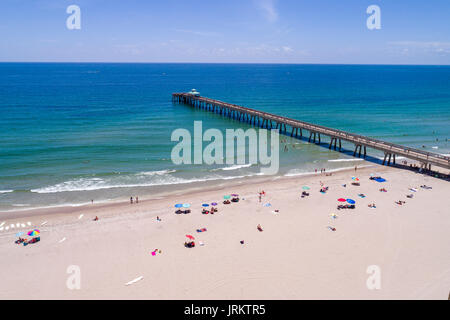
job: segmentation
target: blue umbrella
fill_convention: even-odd
[[[202,204],[203,207],[209,207],[209,204],[203,203],[205,204]]]
[[[17,235],[15,236],[19,237],[23,235],[25,233],[23,232],[19,232],[15,234]]]
[[[379,179],[375,179],[375,181],[379,182],[382,183],[380,182],[384,182],[387,180],[383,178],[377,178]]]
[[[183,207],[183,204],[177,204],[176,203],[175,208],[179,208]]]
[[[183,204],[182,206],[185,208],[189,208],[190,206],[190,204]]]
[[[356,203],[355,200],[349,199],[345,200],[350,204],[355,204]]]

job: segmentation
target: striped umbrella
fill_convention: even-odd
[[[38,236],[40,233],[41,232],[37,229],[33,229],[35,230],[30,231],[27,233],[29,237],[30,236]]]

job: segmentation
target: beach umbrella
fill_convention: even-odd
[[[352,177],[352,180],[357,181],[359,181],[359,178],[355,177]]]
[[[202,204],[203,207],[209,207],[209,204],[203,203],[205,204]]]
[[[232,197],[229,195],[225,195],[223,198],[226,200],[230,199]]]
[[[175,208],[179,208],[183,207],[183,204],[177,204],[176,203]]]
[[[355,200],[351,199],[347,199],[346,201],[350,204],[355,204],[356,203]]]
[[[302,189],[305,190],[310,190],[310,187],[306,186],[303,186]]]
[[[182,204],[183,208],[188,208],[192,205],[188,204],[183,204],[183,206]]]
[[[341,202],[346,202],[347,200],[343,198],[339,198],[338,201]]]
[[[219,205],[215,202],[211,203],[212,206],[216,206]]]
[[[236,197],[240,196],[237,194],[232,194],[231,196]]]
[[[17,235],[15,236],[19,237],[23,235],[25,233],[23,232],[19,232],[15,234]]]
[[[40,233],[41,232],[37,229],[33,229],[35,230],[30,231],[27,233],[29,237],[30,236],[38,236]]]
[[[195,238],[191,235],[187,235],[185,236],[191,240],[194,240]]]

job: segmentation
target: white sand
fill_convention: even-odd
[[[42,231],[40,243],[23,246],[14,244],[16,229],[0,232],[0,299],[271,299],[448,299],[450,287],[450,186],[449,182],[403,170],[378,166],[370,169],[358,170],[357,175],[361,180],[361,187],[349,185],[355,171],[334,173],[331,177],[317,176],[285,178],[259,185],[252,183],[238,184],[233,188],[202,191],[150,201],[140,197],[140,204],[121,203],[58,209],[58,213],[51,211],[30,212],[28,220]],[[370,265],[380,266],[381,274],[381,290],[369,290],[365,284],[370,275],[365,272]],[[81,269],[81,290],[67,289],[67,268],[73,264]],[[213,215],[201,215],[201,203],[219,201],[219,212]],[[356,199],[356,210],[336,210],[339,197]],[[192,214],[176,216],[173,204],[191,202]],[[223,194],[238,193],[243,200],[236,204],[221,205]],[[183,246],[187,233],[196,237],[197,247],[188,249]],[[379,173],[389,181],[381,183],[368,180],[370,172]],[[300,198],[303,184],[311,187],[309,198]],[[321,180],[330,190],[325,194],[318,193]],[[257,193],[264,189],[267,194],[259,204]],[[5,225],[23,222],[22,218],[6,220]],[[410,188],[417,188],[412,199],[406,198]],[[420,188],[421,184],[432,186],[432,191]],[[403,206],[395,204],[397,200],[407,201]],[[265,231],[260,232],[255,228],[259,223]],[[197,233],[199,228],[207,228],[207,232]],[[156,249],[161,250],[154,257],[150,254]],[[377,209],[367,208],[374,201]],[[82,210],[85,219],[77,219]],[[378,192],[384,186],[388,193]],[[357,197],[363,192],[367,198]],[[97,215],[100,221],[92,220]],[[336,228],[334,233],[328,226]]]

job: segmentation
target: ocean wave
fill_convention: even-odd
[[[240,165],[234,165],[229,167],[221,168],[221,170],[228,171],[233,170],[237,170],[243,168],[251,167],[253,165],[251,164],[244,164]]]
[[[198,182],[202,182],[218,180],[229,180],[261,175],[264,173],[259,173],[237,176],[221,176],[219,175],[201,178],[191,178],[189,179],[172,176],[166,173],[167,174],[151,175],[152,179],[146,179],[138,178],[138,175],[123,177],[115,179],[104,180],[99,178],[82,178],[68,181],[51,186],[44,187],[31,190],[31,192],[38,193],[51,193],[70,192],[91,191],[105,189],[123,188],[146,187],[170,185],[187,184]],[[136,183],[136,177],[138,181]]]
[[[360,161],[364,161],[364,159],[356,158],[352,158],[350,159],[336,159],[328,160],[328,162],[345,162]]]
[[[140,175],[149,176],[158,175],[163,175],[173,173],[174,173],[178,170],[159,170],[161,171],[157,171],[141,172],[137,174]]]
[[[289,177],[298,176],[311,175],[320,174],[320,172],[311,171],[309,172],[304,171],[300,171],[297,169],[291,169],[293,170],[289,170],[284,176]],[[354,167],[341,167],[343,168],[331,169],[328,170],[324,173],[336,172],[343,171],[347,170],[354,169]],[[372,167],[370,166],[372,165],[365,165],[361,166],[358,166],[358,168]]]
[[[0,190],[0,194],[7,193],[11,193],[15,191],[13,190]]]

